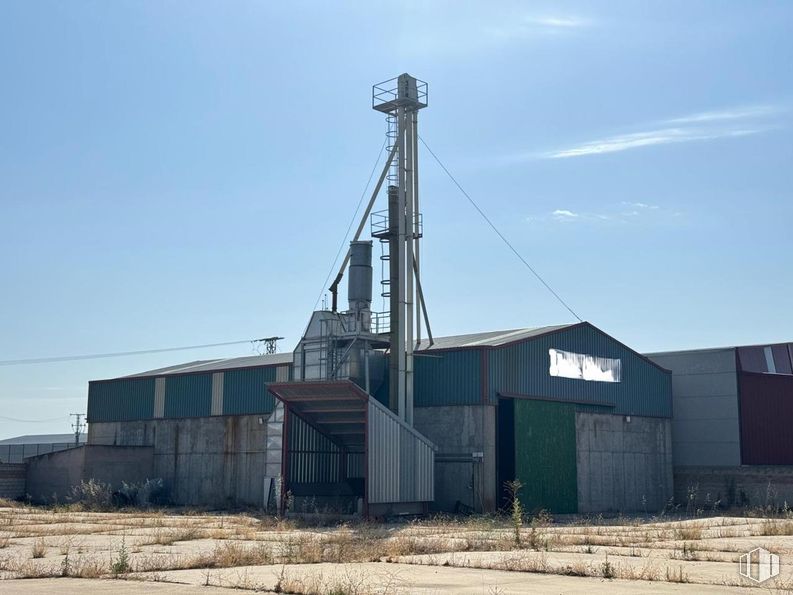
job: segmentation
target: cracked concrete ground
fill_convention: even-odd
[[[89,512],[25,507],[0,507],[0,593],[140,592],[167,593],[196,592],[212,593],[239,590],[304,593],[468,593],[491,594],[616,592],[693,593],[757,592],[758,585],[739,576],[737,561],[741,554],[760,546],[780,556],[782,573],[758,587],[782,593],[793,588],[793,518],[710,517],[685,520],[568,518],[525,526],[520,533],[520,544],[506,520],[493,518],[431,519],[410,523],[383,525],[359,523],[327,527],[304,527],[298,522],[244,514],[201,514],[175,511]]]

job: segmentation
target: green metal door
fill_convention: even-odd
[[[521,481],[520,499],[525,509],[529,513],[544,509],[554,513],[577,513],[577,487],[575,405],[566,403],[520,399],[514,399],[514,432],[515,478]]]

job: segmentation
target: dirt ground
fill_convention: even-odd
[[[230,589],[286,593],[344,595],[430,593],[510,594],[559,593],[664,593],[785,592],[793,590],[793,519],[725,516],[679,520],[664,519],[542,518],[525,523],[518,533],[506,518],[431,519],[395,524],[352,523],[324,527],[248,514],[218,514],[166,511],[88,512],[78,510],[9,506],[0,508],[0,593],[189,593],[233,593]],[[780,575],[759,585],[738,575],[738,556],[760,546],[780,556]]]

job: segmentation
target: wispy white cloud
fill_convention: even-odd
[[[416,16],[410,27],[399,34],[398,43],[400,50],[407,53],[454,55],[493,50],[555,38],[573,35],[599,24],[592,19],[576,14],[560,12],[548,13],[528,12],[521,9],[500,8],[496,5],[481,10],[467,7],[462,3],[452,12],[440,10],[436,4],[423,2],[417,9]]]
[[[570,16],[539,16],[525,15],[518,17],[504,19],[497,24],[485,25],[482,30],[485,40],[498,41],[504,41],[522,39],[530,39],[544,34],[559,33],[592,26],[593,22],[591,20]]]
[[[745,106],[719,110],[700,112],[677,118],[669,119],[665,121],[670,124],[681,124],[736,120],[740,119],[759,118],[776,114],[782,111],[778,106],[768,105],[756,105],[752,106]]]
[[[544,16],[542,17],[526,17],[526,22],[546,27],[557,28],[579,28],[589,26],[592,22],[589,20],[576,17],[564,16]]]
[[[658,205],[653,205],[641,202],[636,202],[623,201],[621,205],[641,209],[649,209],[656,210],[660,208]]]
[[[576,146],[547,153],[543,157],[555,159],[577,157],[624,151],[649,146],[698,141],[716,140],[722,138],[751,135],[762,132],[765,128],[750,128],[738,130],[714,130],[710,131],[699,128],[665,128],[636,133],[613,136],[586,142]]]
[[[694,113],[684,116],[662,120],[648,130],[623,134],[618,134],[580,143],[573,146],[533,155],[534,158],[559,159],[587,156],[625,151],[645,147],[749,136],[770,130],[769,117],[783,112],[779,106],[763,105],[754,105]],[[523,154],[522,159],[528,157]]]
[[[558,223],[563,224],[610,223],[617,224],[658,222],[677,220],[681,217],[682,213],[664,208],[658,205],[637,201],[623,201],[617,204],[607,205],[596,211],[580,211],[567,208],[559,208],[540,215],[528,217],[527,221],[534,223]]]

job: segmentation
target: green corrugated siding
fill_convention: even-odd
[[[577,485],[575,405],[563,403],[514,399],[514,427],[515,477],[524,484],[519,494],[526,511],[532,512],[542,509],[555,513],[577,513]]]
[[[272,412],[275,407],[274,398],[267,390],[267,383],[276,381],[276,367],[263,367],[228,371],[224,372],[223,389],[223,415],[264,414]]]
[[[376,387],[375,391],[372,395],[376,400],[388,408],[389,406],[389,387],[390,373],[388,363],[388,359],[386,356],[385,361],[382,382]]]
[[[458,351],[443,351],[414,357],[414,404],[418,407],[452,405],[468,405],[481,403],[482,398],[481,371],[481,352],[477,350],[462,350]]]
[[[108,381],[89,382],[89,389],[87,415],[89,422],[97,422],[124,421],[152,418],[154,405],[154,378],[142,378],[138,379],[123,379]]]
[[[206,374],[191,374],[180,376],[167,376],[165,383],[165,408],[164,413],[166,418],[196,417],[210,416],[211,410],[212,373]]]
[[[610,411],[617,414],[624,414],[672,417],[671,376],[591,326],[583,325],[574,327],[528,341],[488,351],[488,392],[491,402],[495,403],[499,391],[517,393],[531,396],[586,401],[610,402],[617,406]],[[550,348],[611,358],[619,358],[621,362],[621,383],[612,383],[553,377],[549,373],[550,358],[548,352]]]

